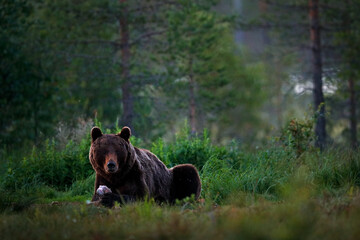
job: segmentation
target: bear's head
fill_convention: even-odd
[[[91,131],[91,145],[89,155],[89,159],[92,166],[96,172],[105,178],[110,178],[114,176],[124,176],[131,169],[135,162],[134,155],[134,147],[130,144],[129,139],[131,135],[131,130],[127,127],[122,128],[121,132],[117,134],[103,134],[98,127],[94,127]]]

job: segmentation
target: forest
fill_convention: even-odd
[[[0,0],[0,170],[0,235],[2,239],[273,239],[357,239],[360,233],[360,161],[358,123],[360,76],[360,0],[180,0]],[[152,199],[116,206],[111,209],[89,205],[94,189],[95,173],[89,161],[90,131],[96,125],[105,133],[117,133],[125,126],[131,128],[131,145],[151,150],[168,168],[189,162],[198,168],[202,185],[200,199],[188,198],[172,204],[158,204]]]

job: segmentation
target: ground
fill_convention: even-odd
[[[8,239],[49,239],[50,235],[52,239],[210,239],[357,239],[360,232],[360,194],[339,198],[324,196],[318,199],[292,197],[283,201],[269,201],[260,196],[246,194],[239,197],[231,203],[224,205],[209,204],[203,200],[199,202],[184,202],[174,206],[160,206],[152,202],[140,202],[110,209],[88,205],[84,202],[80,203],[59,202],[46,204],[36,204],[25,210],[18,212],[5,212],[0,215],[0,234],[3,240]]]

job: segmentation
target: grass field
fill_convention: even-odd
[[[308,198],[308,189],[297,189],[289,199],[277,202],[267,201],[260,197],[242,195],[235,199],[233,203],[221,205],[215,205],[204,203],[190,203],[174,206],[159,206],[150,202],[131,204],[126,206],[113,209],[98,208],[81,203],[35,204],[25,210],[18,212],[5,212],[0,215],[0,229],[1,239],[358,239],[360,231],[360,200],[358,192],[354,197],[336,198],[329,198],[325,196],[319,199]]]
[[[90,199],[93,191],[94,175],[87,158],[89,143],[87,138],[79,143],[70,142],[64,147],[57,146],[55,141],[48,141],[43,148],[36,148],[20,159],[8,153],[2,155],[0,199],[0,239],[359,239],[360,232],[360,152],[346,149],[332,148],[321,153],[315,149],[309,148],[299,151],[299,145],[280,142],[252,151],[242,149],[237,142],[224,147],[212,145],[206,135],[193,138],[179,135],[174,143],[164,143],[161,139],[148,147],[170,167],[179,163],[190,162],[196,165],[200,172],[202,183],[202,192],[200,201],[189,200],[180,202],[173,206],[156,204],[150,200],[110,209],[89,205],[85,202]]]

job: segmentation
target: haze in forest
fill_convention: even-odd
[[[314,144],[321,149],[331,145],[357,146],[357,124],[359,77],[359,47],[360,1],[227,0],[135,1],[118,0],[108,1],[97,0],[79,1],[67,0],[17,1],[1,0],[0,43],[0,65],[1,95],[0,122],[2,129],[0,133],[0,142],[4,149],[15,149],[21,146],[31,147],[51,138],[77,139],[88,133],[90,127],[100,123],[105,130],[129,125],[135,136],[148,144],[160,137],[166,140],[173,139],[176,132],[188,123],[191,134],[201,134],[207,129],[213,142],[225,145],[233,141],[255,148],[284,133],[293,119],[297,121],[312,121]]]

